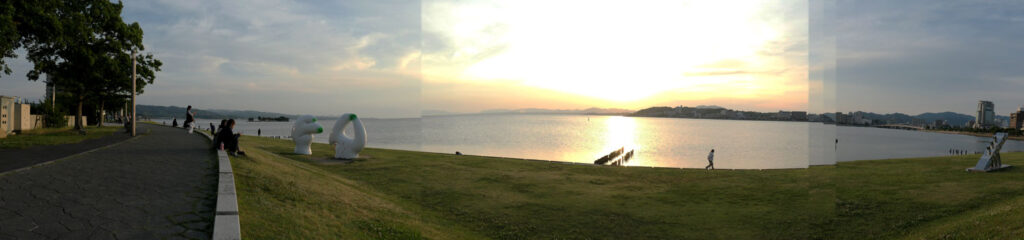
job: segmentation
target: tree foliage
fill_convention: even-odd
[[[98,100],[102,103],[105,98],[124,97],[131,89],[132,57],[133,51],[143,51],[143,31],[138,23],[125,24],[120,15],[124,5],[120,2],[114,3],[107,0],[15,0],[0,4],[0,30],[4,30],[0,45],[0,52],[3,58],[17,57],[13,51],[21,46],[26,49],[27,59],[35,65],[27,74],[28,80],[38,80],[43,73],[54,83],[77,98],[76,128],[81,128],[82,105],[88,100]],[[139,94],[147,84],[152,84],[162,63],[150,54],[141,54],[138,58],[138,79],[135,84]],[[0,66],[6,75],[10,73],[10,68],[0,60]]]

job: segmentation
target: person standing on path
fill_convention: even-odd
[[[261,129],[258,129],[258,136],[261,136]]]
[[[188,130],[189,135],[193,132],[194,126],[194,113],[191,111],[192,107],[191,105],[188,105],[186,111],[186,119],[183,125],[183,127],[187,128]]]
[[[714,149],[712,149],[709,154],[707,158],[707,159],[709,163],[705,168],[707,171],[709,168],[713,170],[714,168],[713,160],[714,156]]]

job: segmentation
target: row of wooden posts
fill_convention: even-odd
[[[594,161],[594,164],[600,165],[604,165],[606,164],[616,166],[620,166],[626,163],[631,159],[634,154],[634,150],[630,150],[630,151],[623,154],[625,149],[622,147]],[[620,154],[623,157],[619,158]]]

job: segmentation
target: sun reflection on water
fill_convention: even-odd
[[[640,151],[641,145],[640,147],[636,140],[636,123],[635,118],[619,116],[614,116],[607,118],[605,122],[606,128],[604,139],[605,144],[602,149],[602,152],[597,153],[595,159],[605,155],[620,148],[624,149],[623,154],[632,150],[636,151],[633,157],[626,165],[630,165],[635,161],[639,160],[636,154]]]

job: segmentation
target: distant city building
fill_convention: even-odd
[[[776,118],[780,120],[791,120],[792,118],[792,112],[782,111],[781,110],[776,114]]]
[[[948,126],[947,122],[948,121],[939,119],[940,120],[935,120],[933,124],[931,125],[934,127],[939,128],[943,127]]]
[[[1010,114],[1010,120],[1009,127],[1015,129],[1022,129],[1023,126],[1024,128],[1024,107],[1020,107],[1017,111]]]
[[[965,127],[974,127],[976,122],[975,120],[969,120],[965,125]]]
[[[795,121],[806,121],[808,120],[808,116],[806,111],[795,111],[791,112],[791,119]]]
[[[994,126],[995,122],[994,108],[994,104],[990,101],[979,101],[976,120],[973,128],[985,128]]]
[[[836,112],[835,115],[836,115],[836,119],[835,120],[837,124],[854,124],[854,122],[852,118],[852,114],[844,114],[841,112]]]
[[[910,123],[911,125],[920,126],[924,126],[926,125],[926,121],[921,119],[916,118],[912,118]]]
[[[45,79],[46,86],[45,93],[45,97],[44,101],[49,100],[54,100],[54,96],[55,92],[54,91],[58,94],[62,92],[65,92],[64,86],[60,86],[54,87],[55,81],[50,75],[46,75],[46,81]]]

